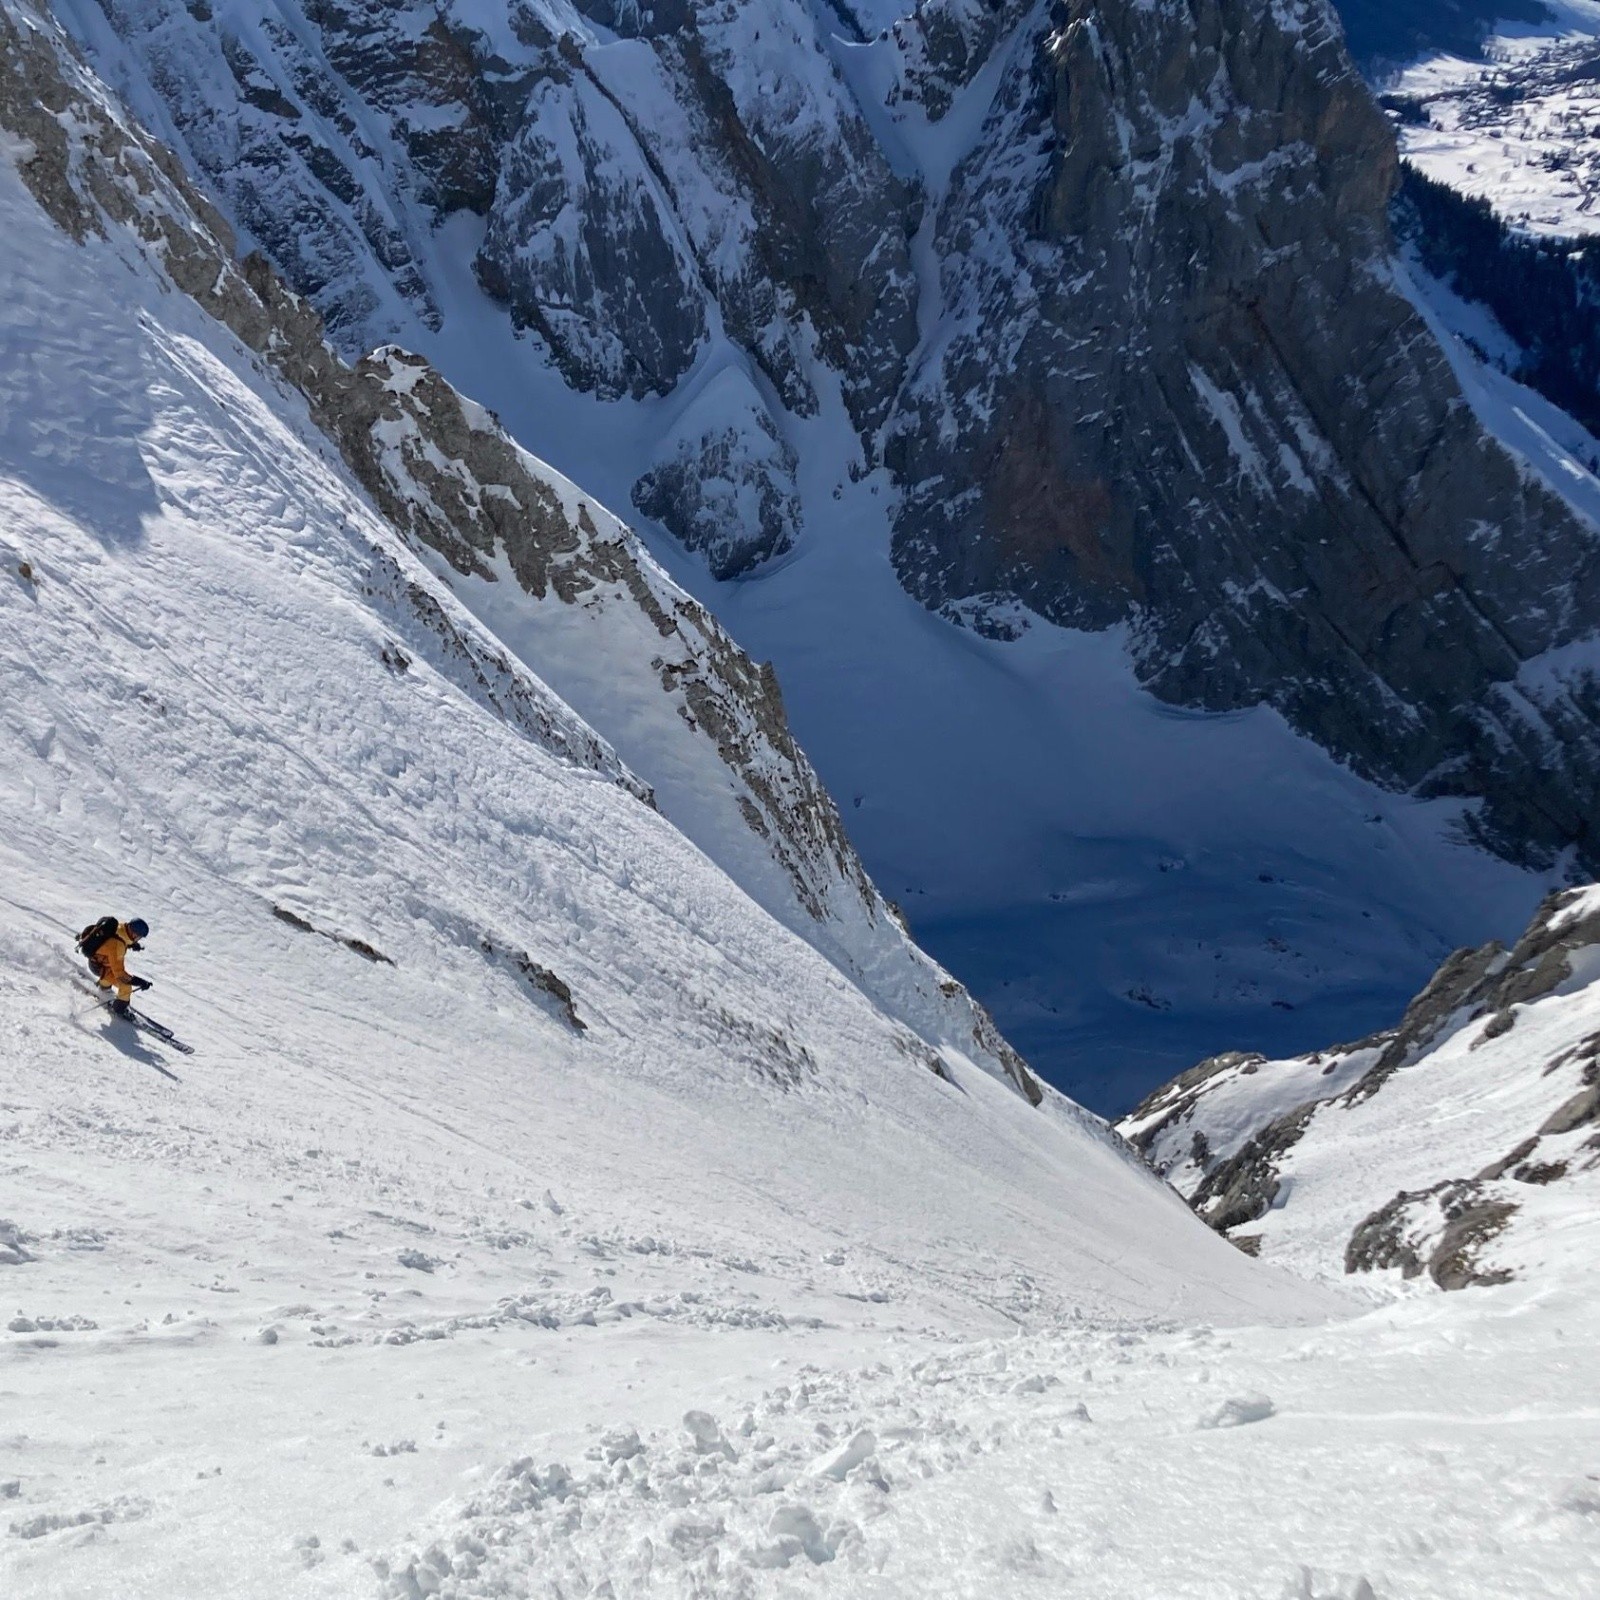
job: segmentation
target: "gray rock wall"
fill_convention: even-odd
[[[961,171],[938,224],[946,294],[959,330],[918,373],[889,437],[888,460],[907,486],[896,532],[895,561],[908,588],[935,607],[986,596],[1017,597],[1051,620],[1089,628],[1128,621],[1140,677],[1164,699],[1223,711],[1266,701],[1370,777],[1418,791],[1483,796],[1485,837],[1537,860],[1590,836],[1600,813],[1600,704],[1590,678],[1545,696],[1513,682],[1529,659],[1590,632],[1600,620],[1600,538],[1482,433],[1428,331],[1394,283],[1385,218],[1396,163],[1391,139],[1320,0],[1203,0],[1198,4],[1071,1],[1051,6],[1025,70],[1006,83],[979,150]]]

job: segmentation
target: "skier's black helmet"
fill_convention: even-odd
[[[142,940],[149,935],[149,925],[142,918],[133,918],[128,921],[127,926],[129,932],[133,934],[136,939]]]

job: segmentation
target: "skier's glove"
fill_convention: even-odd
[[[153,981],[139,977],[129,976],[129,983],[138,990],[142,991],[150,989]]]

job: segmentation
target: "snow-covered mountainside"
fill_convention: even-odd
[[[1281,1062],[1236,1052],[1205,1061],[1149,1097],[1119,1127],[1217,1230],[1244,1248],[1314,1277],[1396,1270],[1452,1289],[1513,1279],[1571,1282],[1600,1264],[1600,890],[1588,888],[1553,894],[1511,950],[1496,942],[1455,953],[1395,1027],[1362,1040]]]
[[[962,993],[900,937],[849,853],[760,673],[589,496],[530,458],[415,358],[393,349],[345,367],[261,261],[231,264],[224,234],[165,151],[133,130],[29,0],[0,0],[0,1172],[0,1594],[19,1600],[228,1595],[244,1600],[600,1600],[966,1600],[970,1595],[1364,1600],[1591,1596],[1600,1577],[1600,1468],[1571,1356],[1600,1326],[1594,1303],[1511,1283],[1476,1299],[1405,1296],[1355,1319],[1350,1298],[1252,1261],[1206,1228],[1092,1117],[1029,1082]],[[150,921],[140,1001],[194,1052],[111,1021],[73,971],[72,932],[106,909]]]
[[[1593,310],[1600,295],[1600,259],[1590,246],[1597,225],[1594,208],[1600,189],[1600,101],[1595,88],[1600,69],[1600,6],[1589,0],[1570,0],[1517,23],[1502,21],[1481,41],[1470,41],[1454,53],[1427,52],[1379,76],[1380,101],[1394,120],[1404,167],[1393,211],[1397,234],[1420,271],[1475,308],[1480,328],[1467,336],[1479,358],[1528,385],[1600,438],[1600,333]]]
[[[1589,629],[1593,535],[1478,434],[1434,345],[1388,277],[1382,210],[1392,150],[1322,7],[1213,6],[1198,20],[1176,7],[761,0],[759,4],[333,4],[56,0],[101,69],[356,354],[392,339],[422,352],[527,445],[609,505],[640,507],[653,551],[747,646],[776,662],[794,719],[878,882],[1050,1075],[1111,1108],[1226,1039],[1297,1049],[1353,1007],[1373,1025],[1456,943],[1520,924],[1547,884],[1462,848],[1465,833],[1544,859],[1574,835],[1592,792],[1585,685],[1523,661]],[[1306,731],[1368,774],[1359,780],[1301,737]],[[1095,74],[1091,36],[1117,64],[1108,88]],[[1172,700],[1234,709],[1212,718],[1175,713]],[[1088,637],[1040,621],[1056,619],[1116,628]],[[943,613],[922,615],[900,580]]]
[[[437,595],[376,556],[369,583],[397,615],[407,644],[423,638],[453,679],[557,752],[616,766],[627,786],[669,817],[775,915],[813,942],[881,1000],[1038,1100],[1038,1085],[963,990],[918,951],[870,882],[842,830],[836,808],[790,734],[772,673],[750,661],[707,614],[661,572],[616,519],[510,441],[482,409],[462,400],[419,359],[386,349],[350,369],[324,344],[318,316],[286,293],[262,263],[235,268],[228,229],[185,184],[164,152],[148,143],[44,42],[12,30],[0,120],[18,142],[19,168],[34,195],[65,231],[80,240],[102,229],[100,214],[133,227],[159,251],[173,280],[305,397],[313,418],[394,526],[440,558],[432,567],[505,643],[487,648],[472,639]],[[571,711],[550,711],[525,681],[530,663],[607,736],[569,732]],[[93,126],[75,141],[60,123],[66,106]]]
[[[940,214],[945,303],[966,313],[916,371],[887,450],[908,488],[896,529],[896,559],[912,590],[935,604],[1011,594],[1063,624],[1103,626],[1126,618],[1140,677],[1173,702],[1228,710],[1267,702],[1365,772],[1418,791],[1479,795],[1487,835],[1543,853],[1583,838],[1596,790],[1588,689],[1550,698],[1511,690],[1524,662],[1591,633],[1600,610],[1600,533],[1482,432],[1429,333],[1393,280],[1387,226],[1394,144],[1325,7],[1224,4],[1071,6],[997,96],[983,143],[961,168]],[[1027,238],[1020,264],[999,243]]]
[[[624,1391],[658,1328],[686,1344],[693,1381],[721,1364],[721,1337],[815,1328],[833,1352],[880,1319],[970,1332],[1192,1310],[1198,1318],[1317,1317],[1333,1302],[1252,1267],[1197,1227],[1104,1126],[1030,1080],[957,989],[881,918],[852,858],[807,857],[773,915],[775,868],[745,887],[673,823],[674,796],[707,793],[706,766],[656,728],[632,735],[662,769],[646,780],[534,670],[608,659],[612,712],[717,733],[743,708],[756,726],[725,758],[727,854],[738,869],[782,824],[741,759],[782,798],[810,778],[801,758],[760,720],[762,678],[600,511],[516,450],[418,364],[394,354],[345,369],[260,263],[240,273],[167,155],[129,128],[38,12],[11,0],[0,11],[0,387],[0,708],[8,757],[0,770],[0,1031],[4,1055],[0,1262],[6,1291],[3,1590],[16,1594],[287,1592],[298,1571],[328,1565],[311,1587],[342,1593],[367,1561],[294,1535],[343,1495],[353,1459],[371,1480],[346,1500],[374,1556],[454,1489],[468,1448],[505,1452],[576,1335],[635,1325],[646,1339],[607,1341],[593,1381]],[[108,905],[149,920],[150,1006],[195,1049],[191,1058],[109,1019],[74,973],[71,932]],[[449,1441],[428,1472],[405,1471],[417,1441],[388,1432],[398,1372],[440,1401],[421,1450]],[[513,1523],[558,1488],[511,1465],[498,1512]],[[505,575],[542,562],[554,623]],[[844,1523],[810,1526],[791,1503],[799,1548],[844,1543]],[[656,661],[629,654],[634,614],[650,618]],[[81,1431],[119,1430],[115,1475]],[[831,1484],[874,1454],[843,1439]],[[515,652],[467,602],[521,628]]]

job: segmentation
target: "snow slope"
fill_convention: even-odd
[[[261,1382],[278,1344],[299,1347],[352,1427],[396,1348],[467,1340],[516,1365],[532,1332],[636,1320],[709,1340],[724,1331],[896,1320],[972,1331],[1080,1316],[1316,1316],[1332,1303],[1257,1270],[1199,1229],[1100,1126],[1054,1096],[1039,1109],[952,1049],[932,1073],[927,1045],[753,900],[652,806],[612,750],[536,677],[522,675],[519,716],[460,673],[443,636],[492,660],[497,646],[351,480],[299,397],[171,283],[133,233],[116,225],[77,244],[39,208],[12,166],[44,155],[11,138],[0,175],[6,246],[0,302],[0,671],[7,760],[0,772],[5,1137],[3,1266],[15,1306],[6,1343],[9,1592],[78,1593],[82,1584],[218,1594],[228,1528],[326,1502],[347,1471],[333,1455],[267,1496],[236,1453],[250,1443],[273,1482],[322,1429],[291,1397],[307,1392],[289,1373]],[[69,934],[104,902],[151,921],[151,1008],[197,1049],[187,1060],[111,1023],[73,979]],[[155,1455],[107,1497],[76,1430],[115,1418]],[[204,1544],[173,1547],[173,1519],[187,1520],[205,1441],[227,1446],[227,1479],[202,1489]],[[456,631],[430,636],[394,594],[423,590]],[[81,1384],[96,1402],[74,1420],[62,1396]],[[454,1377],[463,1394],[492,1370]]]
[[[1429,177],[1461,193],[1487,200],[1514,230],[1534,237],[1582,239],[1600,230],[1600,141],[1595,124],[1600,111],[1600,7],[1591,0],[1561,0],[1546,6],[1547,20],[1497,24],[1476,59],[1436,53],[1411,64],[1385,82],[1385,102],[1406,110],[1397,130],[1402,156]]]
[[[1464,394],[1486,428],[1529,470],[1556,488],[1580,514],[1600,519],[1600,448],[1591,434],[1562,409],[1511,376],[1523,354],[1486,307],[1463,298],[1412,260],[1403,262],[1398,273],[1399,284],[1428,323],[1450,363]]]
[[[548,743],[557,722],[521,679],[516,661],[533,665],[648,781],[648,798],[774,916],[812,943],[924,1040],[926,1060],[947,1046],[1038,1102],[1039,1085],[967,991],[919,950],[871,882],[843,830],[836,806],[794,740],[772,670],[751,660],[708,613],[665,575],[625,525],[571,482],[516,445],[483,407],[461,397],[419,358],[390,346],[349,368],[327,347],[317,314],[285,291],[261,261],[236,264],[225,224],[87,75],[46,51],[18,64],[4,110],[17,139],[41,149],[19,169],[60,225],[75,235],[99,231],[101,213],[145,237],[196,303],[228,327],[306,399],[319,426],[386,516],[499,637],[486,647],[464,634],[429,590],[382,562],[372,579],[462,686]],[[41,114],[41,101],[69,103],[88,128],[71,141]]]
[[[1304,1276],[1338,1281],[1350,1274],[1392,1271],[1449,1289],[1516,1278],[1573,1285],[1591,1283],[1600,1252],[1600,893],[1592,888],[1552,896],[1512,950],[1496,944],[1456,953],[1396,1026],[1368,1039],[1280,1062],[1238,1052],[1206,1062],[1153,1095],[1119,1126],[1215,1227]]]
[[[927,1043],[645,801],[625,759],[461,602],[483,596],[379,516],[297,394],[184,293],[127,227],[71,242],[15,176],[42,151],[8,137],[0,172],[0,1280],[0,1593],[26,1600],[132,1597],[837,1596],[1338,1597],[1590,1596],[1600,1572],[1593,1409],[1574,1381],[1571,1352],[1597,1331],[1593,1302],[1522,1286],[1328,1324],[1349,1302],[1246,1260],[1056,1096],[1037,1107],[950,1046],[928,1071]],[[148,1008],[196,1048],[189,1058],[113,1026],[72,976],[71,932],[109,906],[150,920]],[[560,672],[563,634],[531,631],[520,647]],[[61,123],[86,141],[97,125],[82,102]],[[31,29],[32,13],[6,0],[0,24]],[[449,626],[420,627],[413,588]]]

